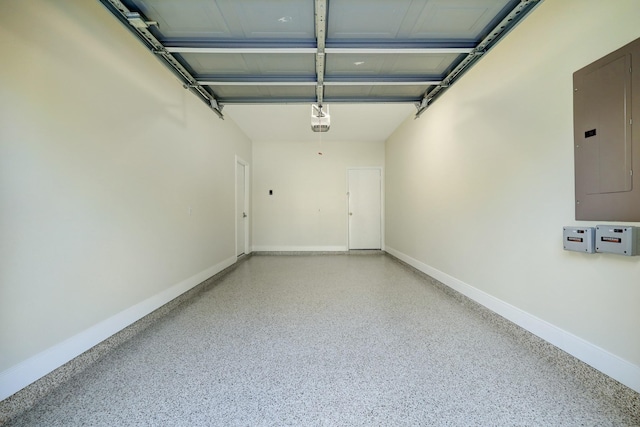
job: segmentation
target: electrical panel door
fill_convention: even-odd
[[[640,183],[634,173],[640,163],[640,132],[633,122],[634,115],[640,123],[640,39],[633,42],[574,73],[574,144],[576,220],[640,221]]]

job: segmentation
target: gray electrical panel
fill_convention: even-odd
[[[596,252],[609,253],[630,256],[638,255],[638,239],[639,235],[636,227],[630,226],[604,225],[598,225],[596,228]]]
[[[575,220],[590,220],[640,222],[640,126],[640,42],[638,38],[633,42],[575,72],[573,76],[574,90],[574,152],[575,174]]]
[[[595,228],[591,227],[563,227],[563,250],[587,253],[595,253]]]

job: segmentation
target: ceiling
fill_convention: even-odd
[[[183,81],[184,85],[202,99],[221,117],[223,106],[266,104],[395,104],[412,105],[418,116],[459,77],[530,12],[540,0],[100,0],[113,14]]]

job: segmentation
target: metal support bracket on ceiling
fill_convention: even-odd
[[[440,84],[427,91],[420,102],[416,104],[417,112],[415,117],[417,118],[443,93],[476,62],[505,36],[526,16],[544,0],[521,0],[508,14],[503,20],[499,22],[477,46],[469,52],[463,60],[444,78]]]
[[[324,83],[325,61],[326,28],[327,0],[315,0],[315,28],[317,44],[316,59],[316,76],[317,80],[316,91],[316,99],[319,106],[322,106],[324,95]]]
[[[152,53],[156,54],[169,69],[175,73],[182,81],[184,87],[189,89],[199,97],[223,120],[222,107],[213,95],[197,82],[197,81],[191,74],[165,47],[149,30],[149,26],[158,25],[157,22],[145,20],[140,13],[130,11],[120,0],[99,0],[113,14],[133,33],[143,42]]]

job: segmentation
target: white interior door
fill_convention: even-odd
[[[381,169],[348,169],[348,197],[349,249],[381,249],[381,229],[382,224],[381,215],[382,211],[381,188]]]
[[[247,219],[246,206],[246,184],[245,165],[238,161],[236,165],[236,244],[236,249],[237,257],[246,253],[246,223]]]

